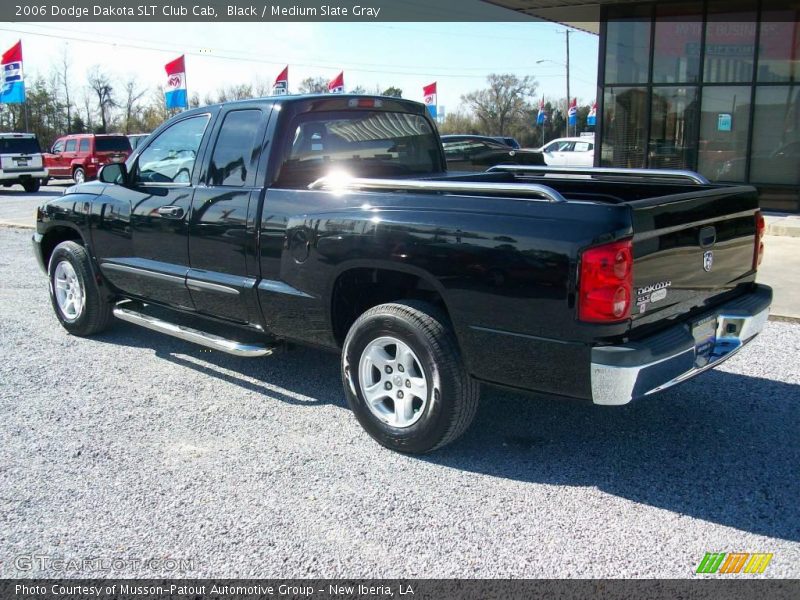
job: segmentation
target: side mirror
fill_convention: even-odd
[[[103,166],[102,166],[98,173],[98,180],[104,183],[111,184],[124,185],[127,183],[128,175],[127,169],[124,163],[109,163]]]

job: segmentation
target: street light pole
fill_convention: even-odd
[[[569,132],[570,128],[569,121],[569,110],[571,98],[570,97],[570,43],[569,45],[571,31],[568,29],[564,31],[566,38],[566,80],[567,108],[566,113],[567,117],[566,124],[566,137],[569,137]]]

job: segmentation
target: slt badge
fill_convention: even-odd
[[[704,252],[703,259],[703,267],[706,272],[710,272],[712,268],[713,264],[713,250],[709,250]]]

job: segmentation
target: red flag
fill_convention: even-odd
[[[273,85],[272,92],[273,95],[283,95],[288,94],[288,64],[281,72],[277,77]]]
[[[344,82],[343,71],[328,83],[328,89],[329,93],[344,93]]]
[[[437,86],[437,82],[434,82],[428,85],[423,86],[424,103],[430,105],[436,105]]]
[[[23,62],[22,54],[22,50],[21,39],[13,46],[8,50],[2,54],[2,64],[5,65],[11,63]]]
[[[281,82],[285,82],[288,81],[288,64],[281,72],[277,77],[275,81],[275,85],[276,85]]]
[[[167,75],[171,75],[181,73],[185,73],[185,68],[184,55],[181,56],[165,65],[165,70]]]

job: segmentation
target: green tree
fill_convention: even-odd
[[[381,92],[381,95],[386,96],[393,97],[402,98],[403,90],[395,86],[390,86]]]

